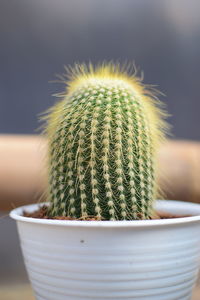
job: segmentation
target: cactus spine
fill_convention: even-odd
[[[152,206],[158,190],[156,180],[156,158],[158,146],[163,137],[163,129],[165,125],[163,118],[163,113],[156,105],[157,100],[134,75],[128,75],[127,71],[112,63],[93,68],[92,66],[76,65],[71,71],[71,78],[68,83],[68,91],[62,95],[62,100],[52,107],[47,117],[46,133],[49,141],[49,193],[50,204],[49,213],[53,216],[59,215],[83,218],[90,216],[96,216],[100,219],[111,220],[126,220],[149,219],[152,214]]]

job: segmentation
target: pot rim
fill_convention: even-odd
[[[69,220],[42,219],[36,218],[26,217],[22,216],[23,210],[33,211],[43,204],[48,204],[48,202],[44,203],[31,204],[19,207],[12,210],[9,215],[14,220],[23,222],[39,224],[50,225],[64,226],[75,227],[83,227],[100,228],[105,227],[109,228],[118,227],[144,227],[157,226],[170,225],[200,222],[200,204],[180,201],[170,200],[156,200],[156,208],[160,211],[166,211],[172,213],[173,209],[177,211],[173,212],[177,215],[191,214],[193,216],[168,219],[142,220],[103,221],[91,221]]]

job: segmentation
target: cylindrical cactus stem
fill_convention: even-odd
[[[165,125],[163,118],[163,113],[156,105],[156,101],[135,76],[128,75],[112,64],[108,64],[96,68],[81,66],[73,71],[68,90],[61,101],[52,108],[47,118],[47,124],[46,131],[49,143],[49,187],[48,191],[50,203],[49,214],[53,216],[60,215],[84,219],[90,216],[95,216],[99,219],[106,220],[128,220],[147,219],[151,218],[155,198],[157,193],[156,172],[156,157],[159,144],[163,137],[163,129]]]

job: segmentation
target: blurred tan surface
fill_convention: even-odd
[[[0,210],[7,210],[20,205],[36,202],[40,199],[44,201],[43,193],[45,189],[47,180],[45,173],[44,159],[46,151],[46,143],[44,138],[38,136],[20,135],[0,135]],[[159,156],[159,180],[165,194],[165,198],[196,202],[200,202],[200,142],[184,141],[169,141],[160,149]]]
[[[18,285],[15,287],[16,286],[9,287],[5,287],[1,289],[1,286],[0,289],[0,293],[1,297],[0,299],[5,300],[35,300],[35,298],[33,295],[30,285]],[[200,300],[200,289],[198,286],[194,291],[193,296],[191,300]],[[46,300],[48,300],[47,298]]]
[[[0,210],[9,210],[15,207],[30,203],[37,202],[41,198],[46,185],[46,180],[44,164],[45,143],[42,137],[35,135],[0,135]]]
[[[159,157],[159,172],[160,174],[159,178],[161,186],[164,190],[166,199],[170,199],[186,201],[200,203],[200,142],[179,140],[175,140],[173,141],[169,141],[163,145],[160,150]]]
[[[35,300],[35,298],[33,295],[30,285],[26,284],[26,286],[24,283],[24,285],[0,286],[0,299],[3,300]]]

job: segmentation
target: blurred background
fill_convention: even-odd
[[[60,74],[64,72],[63,66],[77,62],[98,62],[104,60],[134,61],[140,70],[144,71],[144,83],[155,84],[167,97],[160,97],[167,105],[168,110],[171,116],[169,121],[173,126],[172,131],[174,138],[181,139],[200,140],[200,103],[199,99],[200,75],[200,0],[197,0],[91,0],[0,0],[0,133],[7,134],[30,134],[35,133],[38,126],[38,114],[47,109],[55,101],[51,94],[64,90],[63,86],[48,82],[55,79],[55,74]],[[6,218],[0,218],[0,237],[4,244],[0,248],[0,282],[6,282],[8,278],[10,282],[27,281],[18,244],[15,224]]]
[[[176,138],[195,139],[200,139],[200,123],[199,112],[200,108],[199,93],[200,77],[199,73],[200,61],[200,0],[194,0],[122,0],[24,0],[0,0],[0,99],[1,103],[0,116],[0,133],[34,133],[38,126],[37,115],[53,103],[52,93],[62,90],[64,88],[48,82],[55,79],[55,74],[64,72],[63,66],[77,62],[86,62],[90,60],[95,63],[104,60],[134,61],[145,74],[144,83],[156,84],[161,91],[166,94],[164,100],[171,115],[170,122],[173,126],[173,133]]]

